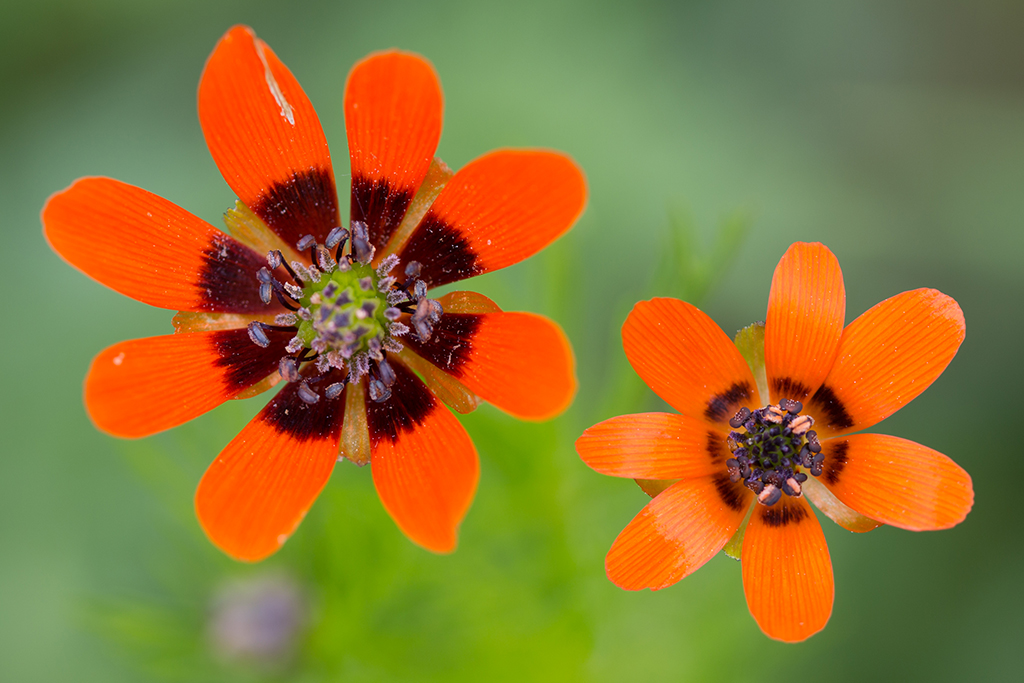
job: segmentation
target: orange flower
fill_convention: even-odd
[[[749,609],[762,630],[772,638],[794,643],[822,630],[831,615],[834,594],[831,562],[821,527],[801,494],[806,494],[821,511],[849,530],[864,532],[885,524],[916,531],[950,528],[963,520],[973,505],[971,477],[944,454],[898,437],[851,433],[873,426],[919,395],[943,372],[964,339],[965,322],[956,301],[930,288],[908,291],[881,302],[844,328],[845,290],[837,258],[822,244],[795,243],[785,254],[774,273],[765,324],[740,333],[735,345],[709,317],[687,302],[664,298],[637,303],[622,328],[624,350],[635,371],[659,395],[682,414],[649,413],[612,418],[587,429],[575,444],[582,459],[599,473],[635,478],[654,498],[618,536],[605,559],[609,579],[626,590],[663,589],[693,572],[729,543],[735,557],[741,544],[743,586]],[[763,347],[748,341],[763,329]],[[743,355],[737,345],[753,350]]]
[[[371,55],[353,67],[344,98],[352,181],[350,227],[342,230],[330,153],[316,113],[293,75],[251,29],[237,25],[222,38],[205,65],[198,92],[200,122],[215,163],[240,200],[225,216],[230,236],[156,195],[108,178],[84,178],[50,198],[42,213],[45,237],[64,259],[107,286],[150,305],[179,310],[174,335],[122,342],[98,354],[85,381],[85,406],[98,428],[120,437],[141,437],[179,425],[232,398],[253,396],[284,377],[288,384],[218,456],[201,480],[194,500],[199,521],[212,542],[234,558],[255,562],[275,552],[295,529],[327,481],[339,455],[371,468],[383,505],[409,539],[435,552],[453,551],[458,527],[474,496],[479,468],[475,447],[459,422],[439,401],[465,414],[483,399],[522,419],[547,419],[565,410],[575,393],[574,361],[568,341],[556,323],[535,314],[503,312],[485,296],[457,291],[433,300],[426,290],[504,267],[529,257],[571,228],[587,200],[584,176],[569,157],[552,151],[501,150],[484,155],[454,174],[433,155],[442,132],[441,86],[431,65],[420,56],[392,50]]]

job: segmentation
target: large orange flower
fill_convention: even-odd
[[[924,446],[892,436],[850,433],[871,427],[919,395],[943,372],[964,339],[965,321],[956,301],[932,289],[911,290],[881,302],[844,328],[846,290],[836,257],[821,244],[794,243],[774,271],[765,326],[749,328],[736,338],[746,354],[705,314],[686,302],[663,298],[637,303],[621,330],[626,356],[641,378],[682,415],[654,413],[615,417],[588,429],[575,444],[582,459],[600,473],[636,479],[654,498],[617,537],[606,558],[609,579],[627,590],[666,588],[696,570],[730,542],[731,554],[742,556],[742,578],[748,606],[762,631],[782,641],[802,641],[822,629],[831,615],[834,594],[831,562],[821,527],[802,494],[843,527],[861,533],[885,524],[916,531],[950,528],[963,520],[974,502],[970,476],[946,456]]]
[[[576,388],[572,350],[560,327],[539,315],[505,312],[481,294],[455,291],[433,300],[427,290],[517,263],[535,253],[568,230],[583,210],[587,194],[582,172],[566,155],[549,151],[500,150],[482,156],[454,174],[433,155],[442,132],[441,86],[430,63],[416,55],[395,51],[373,54],[356,65],[347,80],[344,103],[351,164],[351,222],[342,229],[329,149],[315,111],[293,75],[249,27],[237,26],[224,35],[205,65],[198,92],[199,119],[212,157],[240,201],[225,216],[230,236],[158,196],[115,180],[85,177],[51,198],[41,214],[47,240],[67,261],[107,286],[150,305],[182,310],[175,318],[176,334],[119,343],[96,356],[85,383],[85,406],[98,428],[120,437],[141,437],[182,424],[229,399],[255,395],[284,377],[286,385],[213,462],[197,488],[195,504],[200,523],[213,542],[234,558],[256,561],[276,551],[297,526],[330,476],[339,454],[359,464],[369,463],[383,505],[410,540],[436,552],[450,552],[478,483],[477,451],[462,426],[440,401],[465,414],[482,399],[523,419],[548,419],[568,407]]]

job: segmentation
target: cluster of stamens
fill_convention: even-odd
[[[732,481],[743,481],[744,485],[756,493],[760,503],[770,506],[778,502],[783,493],[798,498],[802,492],[801,484],[807,480],[805,470],[816,477],[821,475],[824,457],[815,431],[811,430],[814,420],[810,415],[799,415],[804,406],[798,401],[783,398],[778,404],[751,411],[745,407],[740,409],[728,423],[734,429],[729,436],[727,442],[734,455],[725,462]]]
[[[257,272],[260,300],[269,304],[275,297],[289,312],[277,315],[274,326],[259,322],[251,322],[247,330],[253,343],[265,348],[271,345],[267,330],[294,331],[279,364],[280,377],[289,382],[299,382],[298,397],[308,404],[316,404],[321,397],[317,386],[332,369],[345,371],[344,380],[323,387],[323,396],[330,400],[340,396],[346,384],[358,382],[364,375],[369,377],[368,390],[371,400],[382,402],[389,398],[396,376],[386,354],[400,352],[403,347],[399,338],[410,333],[423,342],[428,341],[443,311],[440,303],[427,297],[427,284],[420,279],[421,265],[415,261],[409,262],[404,270],[405,279],[401,283],[390,273],[400,261],[396,255],[388,255],[375,269],[370,266],[375,250],[369,239],[366,224],[353,220],[352,232],[340,227],[333,229],[321,245],[312,235],[306,235],[295,244],[299,253],[309,252],[310,266],[297,261],[287,262],[280,250],[269,251],[266,266]],[[316,371],[299,372],[304,364]],[[279,280],[275,274],[283,271],[288,275]]]

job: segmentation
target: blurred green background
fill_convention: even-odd
[[[41,0],[0,4],[0,239],[8,312],[0,331],[3,389],[0,393],[0,681],[764,680],[781,674],[813,680],[1018,680],[1024,660],[1024,547],[1017,519],[1022,449],[1017,439],[1024,327],[1024,4],[1006,1],[569,3],[263,2]],[[47,196],[82,175],[108,175],[147,188],[215,223],[235,199],[205,149],[195,110],[195,91],[204,61],[221,34],[233,23],[250,23],[292,69],[320,113],[344,196],[347,162],[342,101],[346,71],[370,50],[399,46],[431,58],[444,82],[447,118],[438,154],[455,168],[495,146],[547,146],[570,152],[588,173],[591,195],[588,210],[573,232],[535,259],[474,283],[507,308],[547,313],[564,325],[576,348],[581,391],[571,411],[551,424],[522,424],[486,406],[464,420],[481,453],[482,481],[453,556],[431,556],[402,537],[379,504],[368,472],[343,462],[305,522],[281,553],[259,567],[232,563],[207,544],[191,514],[191,496],[205,466],[266,399],[233,402],[190,424],[139,442],[118,441],[93,430],[81,406],[81,382],[93,354],[118,340],[171,332],[170,314],[120,297],[64,265],[42,240],[38,213]],[[657,295],[690,296],[730,332],[764,316],[771,273],[789,242],[820,239],[838,255],[846,276],[849,320],[894,292],[928,285],[956,297],[967,315],[968,337],[951,367],[925,395],[878,427],[946,452],[973,475],[977,502],[967,521],[949,532],[915,534],[887,528],[855,537],[822,517],[835,568],[836,602],[830,626],[804,644],[789,647],[765,639],[744,606],[739,564],[721,555],[691,577],[660,593],[620,591],[604,577],[603,557],[615,536],[648,499],[632,482],[599,476],[581,464],[571,445],[583,428],[617,413],[659,408],[658,400],[628,371],[618,330],[633,301]],[[210,621],[237,582],[280,582],[302,596],[301,624],[293,651],[270,662],[242,661],[225,652]],[[740,209],[750,229],[731,259],[709,258],[717,232]],[[693,229],[695,282],[670,252],[670,218]]]

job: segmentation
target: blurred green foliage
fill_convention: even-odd
[[[2,352],[0,518],[0,681],[268,680],[756,680],[791,670],[811,680],[1017,680],[1022,663],[1024,545],[1015,519],[1021,446],[1005,436],[1015,425],[1021,364],[1024,228],[1024,6],[1003,1],[582,3],[153,1],[0,3],[0,235],[8,309],[0,334]],[[124,299],[69,268],[42,241],[37,213],[48,195],[82,175],[105,174],[148,188],[214,223],[234,200],[204,148],[193,99],[203,62],[222,32],[238,22],[251,24],[293,70],[317,108],[332,147],[342,195],[347,174],[341,94],[348,67],[371,50],[400,45],[433,59],[446,90],[446,123],[438,155],[454,167],[500,146],[548,146],[572,153],[589,175],[589,210],[571,233],[535,259],[471,283],[507,308],[541,311],[563,323],[575,346],[581,390],[573,409],[551,424],[521,424],[486,406],[464,420],[482,456],[481,485],[453,556],[436,557],[410,544],[382,511],[368,473],[343,462],[303,525],[280,554],[258,567],[232,563],[208,545],[193,518],[190,498],[204,467],[264,401],[236,401],[176,430],[140,441],[118,441],[94,431],[81,407],[81,381],[95,352],[121,339],[171,332],[170,314]],[[929,285],[956,297],[967,314],[968,338],[948,371],[926,394],[878,427],[946,452],[973,474],[977,502],[966,522],[948,533],[916,534],[885,528],[856,537],[825,521],[838,592],[831,625],[804,645],[786,646],[764,639],[745,609],[738,564],[723,556],[661,593],[620,591],[603,576],[603,553],[647,498],[632,482],[601,477],[581,464],[571,445],[584,428],[615,413],[661,406],[627,368],[617,331],[633,302],[661,294],[699,301],[729,334],[764,315],[771,273],[790,241],[823,240],[838,255],[846,277],[849,319],[896,292]],[[304,593],[310,614],[293,657],[276,669],[228,662],[214,654],[209,627],[215,598],[230,582],[271,572],[289,577]]]

